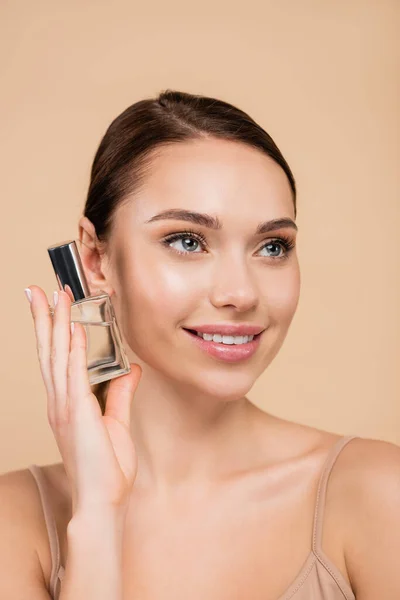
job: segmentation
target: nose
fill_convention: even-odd
[[[229,306],[234,307],[237,311],[242,312],[248,311],[256,307],[259,301],[259,292],[257,284],[255,280],[255,273],[240,259],[234,260],[230,259],[217,267],[214,274],[214,278],[209,294],[211,303],[218,308]]]

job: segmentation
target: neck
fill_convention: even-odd
[[[184,384],[171,386],[170,380],[165,380],[144,363],[142,376],[133,401],[131,416],[131,432],[138,458],[138,472],[134,487],[159,494],[174,493],[178,488],[191,490],[217,483],[249,468],[257,459],[257,446],[254,434],[256,418],[262,412],[245,397],[227,400],[207,395]]]

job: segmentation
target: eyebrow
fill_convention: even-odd
[[[221,230],[223,227],[222,223],[218,218],[207,214],[181,209],[169,209],[158,213],[149,219],[144,223],[150,223],[161,220],[180,220],[185,221],[214,230]],[[292,219],[288,218],[280,218],[264,222],[261,222],[256,229],[256,235],[264,234],[282,228],[291,228],[298,231],[298,227]]]

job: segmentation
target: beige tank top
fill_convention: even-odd
[[[343,436],[337,441],[329,452],[321,473],[318,488],[315,507],[311,549],[300,571],[287,589],[277,600],[355,600],[355,596],[347,581],[341,573],[325,554],[321,547],[322,537],[322,527],[325,501],[328,479],[333,466],[340,452],[349,441],[358,436]],[[33,464],[28,467],[37,482],[43,507],[44,515],[49,538],[52,563],[52,567],[50,579],[50,592],[52,600],[58,600],[60,593],[60,585],[64,575],[64,568],[60,563],[60,550],[56,524],[51,510],[45,478],[40,466]]]

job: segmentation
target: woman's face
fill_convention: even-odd
[[[113,291],[113,304],[130,360],[151,368],[153,376],[184,385],[221,398],[242,397],[271,362],[282,345],[298,304],[300,285],[300,271],[295,247],[288,251],[276,239],[283,235],[294,245],[297,230],[287,227],[256,235],[256,228],[262,222],[285,218],[294,220],[294,209],[290,185],[283,170],[268,156],[243,144],[222,140],[208,139],[186,143],[178,143],[159,150],[146,177],[145,186],[117,211],[112,237],[112,260],[108,281]],[[197,346],[184,329],[203,324],[256,323],[264,329],[257,352],[249,358],[231,363],[214,358]],[[160,213],[172,208],[206,214],[219,219],[223,227],[219,230],[178,219],[153,219]],[[165,239],[188,229],[194,232],[174,241]]]

